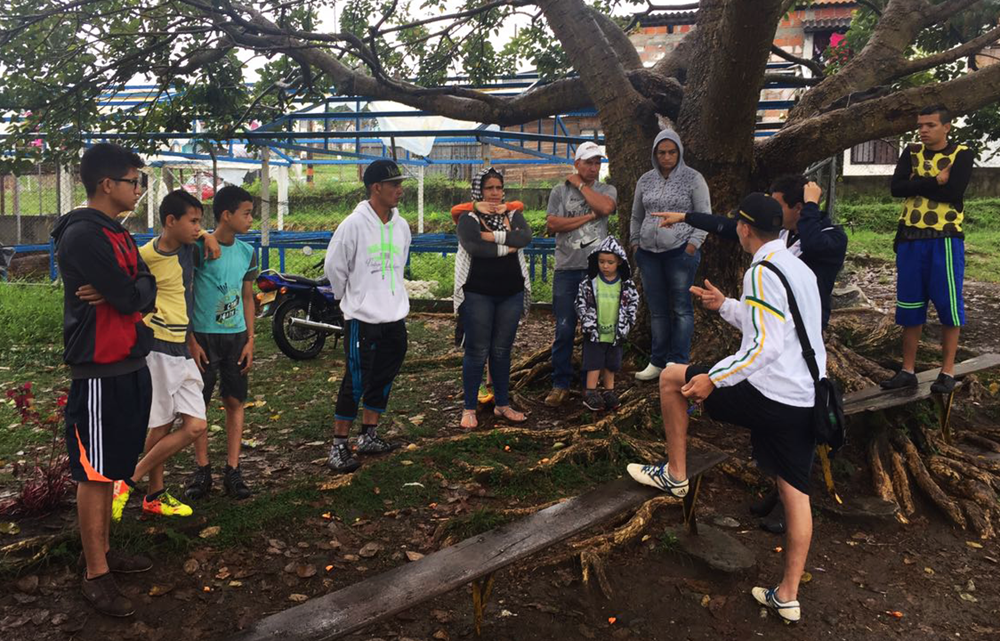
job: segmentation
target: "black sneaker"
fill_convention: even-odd
[[[749,509],[752,514],[759,517],[766,517],[771,513],[779,502],[780,497],[777,488],[773,487],[765,496],[758,500],[751,503]]]
[[[771,513],[766,516],[761,520],[760,525],[762,530],[775,534],[784,534],[786,529],[785,514],[783,504],[779,501]]]
[[[84,577],[81,586],[83,596],[97,611],[108,616],[121,617],[131,616],[134,612],[134,606],[132,601],[122,593],[111,573],[109,572],[91,580]]]
[[[381,454],[393,451],[401,447],[402,443],[398,442],[388,442],[377,435],[377,432],[364,432],[359,436],[356,451],[360,454]]]
[[[347,443],[341,443],[332,445],[330,452],[327,465],[333,472],[340,473],[351,473],[357,470],[361,465],[353,455]]]
[[[227,465],[224,472],[223,484],[224,492],[236,500],[243,500],[252,496],[252,492],[243,479],[240,467],[233,468]]]
[[[186,498],[195,500],[207,497],[211,490],[212,482],[211,466],[207,465],[203,467],[197,467],[195,471],[188,479],[184,493]]]
[[[614,410],[620,407],[621,403],[616,393],[612,390],[603,390],[602,396],[607,410]]]
[[[592,411],[602,411],[606,409],[606,405],[605,400],[600,393],[595,390],[586,390],[584,397],[583,405]]]
[[[945,374],[942,371],[938,376],[934,383],[933,382],[929,390],[933,393],[942,394],[951,394],[956,388],[958,383],[955,377]]]
[[[890,379],[881,382],[880,387],[887,390],[904,388],[909,387],[916,387],[918,384],[917,376],[913,373],[907,372],[901,370]]]

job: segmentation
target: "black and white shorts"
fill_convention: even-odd
[[[133,372],[104,378],[76,379],[72,381],[65,411],[65,436],[72,478],[77,481],[109,482],[127,479],[133,475],[138,458],[144,449],[152,397],[151,377],[147,366]]]

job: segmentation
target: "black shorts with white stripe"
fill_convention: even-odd
[[[73,380],[67,400],[65,416],[65,436],[72,478],[77,481],[108,482],[130,478],[134,472],[137,461],[144,448],[152,397],[152,386],[149,370],[145,366],[133,372],[111,377]]]

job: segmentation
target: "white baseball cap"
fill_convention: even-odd
[[[595,157],[604,157],[605,155],[600,147],[595,142],[585,142],[577,147],[574,160],[576,161],[589,159]]]

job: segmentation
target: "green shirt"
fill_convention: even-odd
[[[222,334],[238,333],[246,330],[242,291],[244,281],[254,279],[257,271],[256,252],[252,246],[238,239],[231,245],[221,244],[221,256],[214,260],[203,260],[203,242],[198,240],[198,249],[195,253],[194,300],[191,318],[194,332]]]
[[[597,305],[597,318],[599,337],[599,342],[614,343],[618,319],[621,288],[621,281],[620,277],[609,283],[600,274],[597,279],[596,295]]]

